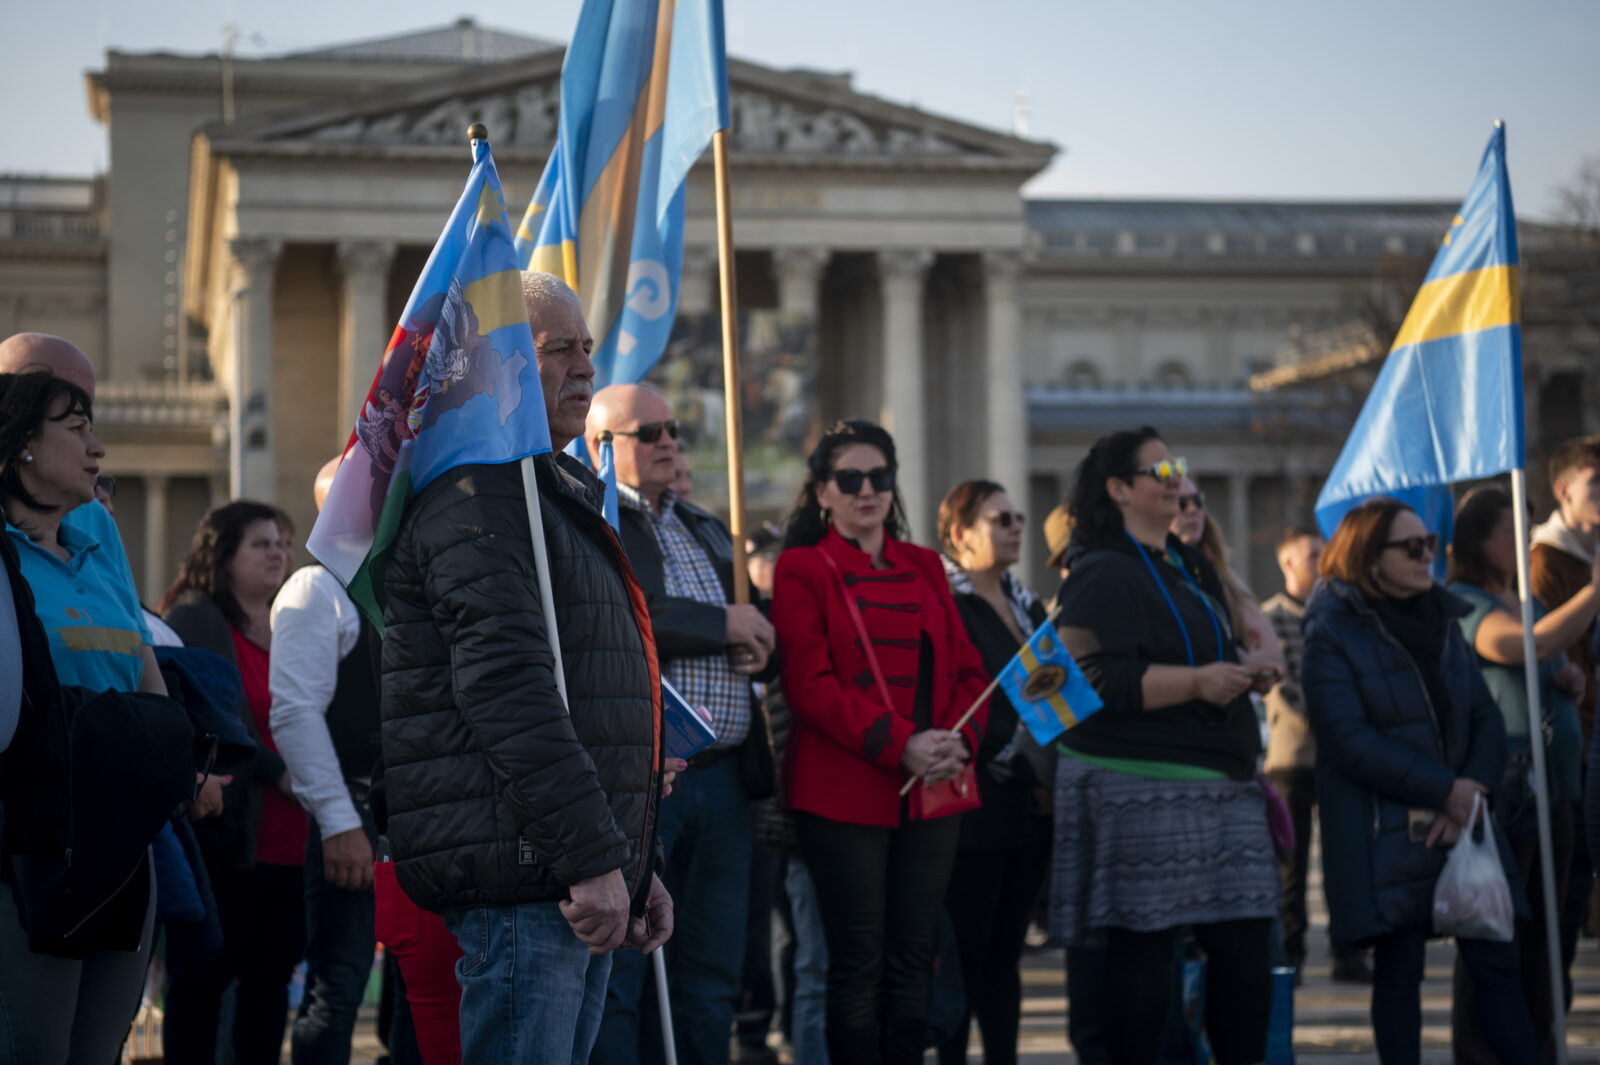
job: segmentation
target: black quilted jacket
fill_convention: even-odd
[[[544,455],[536,460],[570,714],[558,694],[533,559],[519,463],[463,466],[444,475],[425,489],[406,512],[387,571],[381,705],[387,833],[401,886],[414,901],[431,910],[560,900],[574,883],[621,867],[636,906],[643,902],[654,860],[661,759],[658,665],[647,608],[618,543],[593,504],[597,482],[572,459]]]

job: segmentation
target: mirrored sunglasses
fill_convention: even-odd
[[[1134,475],[1149,475],[1163,485],[1172,483],[1187,477],[1189,468],[1186,458],[1181,457],[1163,460],[1148,467],[1138,469],[1134,471]]]

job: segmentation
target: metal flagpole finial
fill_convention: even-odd
[[[613,433],[609,430],[601,430],[598,436],[599,442],[611,442],[613,439]]]
[[[467,133],[469,141],[483,141],[487,142],[489,139],[489,134],[486,126],[481,123],[472,123],[468,128]]]
[[[1496,118],[1493,124],[1496,129],[1500,129],[1504,128],[1505,123],[1503,119]]]

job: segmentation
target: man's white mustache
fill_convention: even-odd
[[[587,400],[592,397],[592,387],[587,385],[569,385],[562,388],[558,395],[558,401],[580,398]]]

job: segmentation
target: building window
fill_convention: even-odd
[[[1181,389],[1191,388],[1193,384],[1193,379],[1187,366],[1181,361],[1174,359],[1169,359],[1158,366],[1155,371],[1153,380],[1155,385],[1162,388]]]
[[[1097,365],[1091,360],[1084,358],[1078,358],[1069,365],[1064,373],[1066,387],[1077,389],[1097,388],[1101,383],[1101,374]]]

